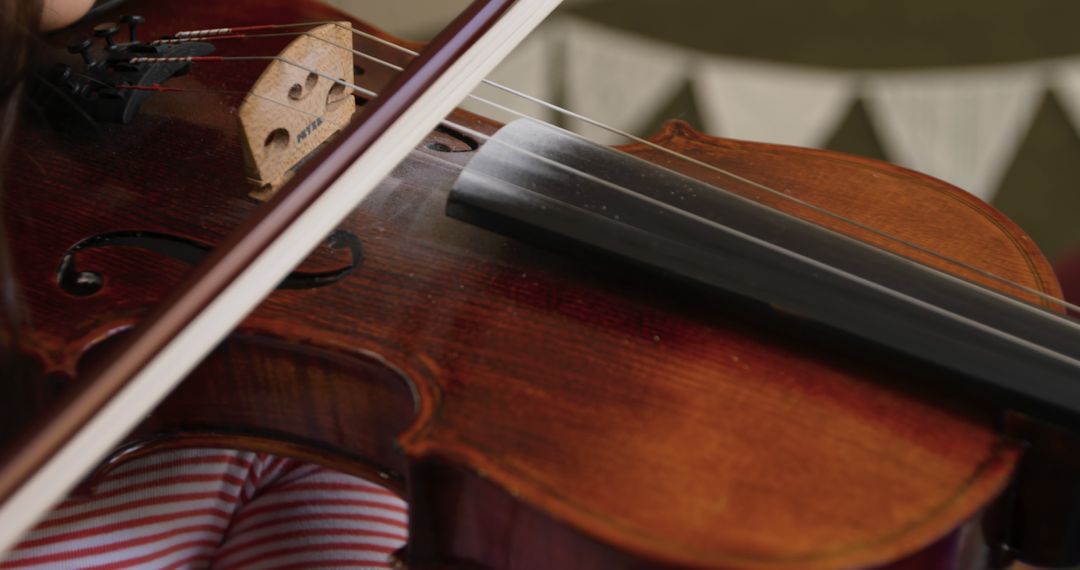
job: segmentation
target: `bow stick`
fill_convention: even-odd
[[[160,306],[140,323],[117,358],[96,373],[60,405],[53,415],[13,450],[0,475],[0,552],[5,551],[114,447],[149,412],[319,244],[414,147],[562,1],[558,0],[474,0],[387,88],[340,137],[340,144],[303,168],[267,205],[229,236]]]

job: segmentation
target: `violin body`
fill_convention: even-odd
[[[479,141],[453,129],[435,132],[341,227],[360,244],[361,256],[330,244],[314,252],[300,270],[313,275],[350,267],[340,280],[276,292],[144,422],[107,466],[167,446],[228,446],[296,456],[385,483],[410,504],[410,545],[399,557],[410,568],[952,568],[986,559],[977,545],[1003,543],[1016,492],[1023,445],[1002,428],[1002,409],[977,396],[940,388],[950,373],[772,309],[621,263],[523,243],[445,216],[447,194]],[[30,112],[20,126],[5,174],[4,214],[25,310],[21,349],[29,356],[26,377],[9,385],[7,418],[34,414],[70,386],[191,269],[162,243],[212,246],[260,205],[249,197],[236,114],[239,98],[266,62],[198,63],[187,76],[169,82],[191,92],[155,94],[129,125],[57,126]],[[653,141],[1052,297],[1061,295],[1049,265],[1028,237],[1002,215],[953,186],[891,165],[834,153],[712,138],[672,122]],[[239,0],[231,3],[129,2],[122,10],[148,17],[141,34],[151,37],[179,30],[266,23],[341,19],[332,9],[313,2]],[[903,247],[637,144],[624,151],[939,267],[940,259]],[[275,38],[219,47],[234,55],[277,53],[289,39]],[[357,57],[359,84],[376,92],[393,74]],[[356,38],[356,48],[402,66],[407,59],[379,43]],[[485,135],[501,125],[459,110],[452,120]],[[994,286],[994,281],[970,271],[963,276]]]

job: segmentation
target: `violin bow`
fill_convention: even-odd
[[[0,553],[9,549],[17,539],[80,481],[144,417],[319,244],[480,81],[562,2],[558,0],[474,0],[362,113],[339,137],[340,144],[304,166],[275,197],[230,235],[134,331],[114,360],[93,373],[20,443],[13,447],[0,472]]]

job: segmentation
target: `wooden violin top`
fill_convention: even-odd
[[[655,565],[704,568],[866,568],[901,560],[944,538],[989,506],[1010,481],[1021,450],[999,431],[1000,411],[979,396],[940,389],[943,371],[788,315],[586,254],[568,255],[516,241],[444,216],[447,193],[470,154],[467,135],[437,132],[342,225],[363,244],[363,261],[351,275],[329,286],[277,292],[245,322],[226,346],[151,417],[136,439],[239,444],[319,459],[352,472],[384,475],[410,500],[414,564],[454,558],[504,568],[574,568]],[[156,233],[211,246],[252,210],[236,122],[237,92],[259,74],[259,62],[198,66],[174,84],[219,94],[158,94],[132,124],[57,131],[36,120],[24,121],[6,173],[5,213],[27,309],[26,348],[53,382],[38,381],[29,391],[44,402],[66,383],[77,382],[83,354],[129,327],[186,272],[188,264],[138,247],[104,247],[77,252],[78,266],[105,277],[99,292],[75,295],[57,283],[57,265],[75,242],[112,232]],[[653,141],[1040,292],[1060,295],[1048,263],[1021,230],[991,208],[948,184],[891,165],[834,153],[717,139],[672,122]],[[312,2],[239,0],[194,7],[180,2],[129,2],[123,10],[147,15],[147,37],[184,29],[339,18],[331,9]],[[879,236],[846,226],[733,180],[638,145],[624,150],[887,248]],[[348,261],[346,253],[326,246],[315,253],[302,270],[325,271]],[[357,57],[360,85],[377,90],[392,74]],[[272,52],[288,41],[267,39],[220,47],[234,54]],[[355,46],[401,65],[407,57],[360,37]],[[499,125],[460,111],[452,119],[486,134]],[[900,252],[941,267],[941,260],[901,246]],[[994,286],[994,282],[968,270],[964,276]]]

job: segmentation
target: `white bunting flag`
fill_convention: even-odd
[[[1050,76],[1050,87],[1053,91],[1055,96],[1061,103],[1073,124],[1074,128],[1080,129],[1080,58],[1072,58],[1061,61],[1058,65],[1053,67]]]
[[[826,143],[850,109],[855,97],[856,79],[854,73],[765,62],[756,62],[718,57],[702,58],[693,73],[695,100],[707,132],[732,138],[809,147],[819,147]]]
[[[890,160],[955,184],[986,201],[990,201],[1028,131],[1044,91],[1042,71],[1038,65],[911,72],[878,73],[868,79],[865,86],[868,109]]]
[[[648,134],[640,132],[672,99],[686,83],[689,53],[666,43],[651,40],[578,21],[566,22],[564,47],[566,104],[569,109],[584,116],[635,134]],[[620,137],[578,121],[570,121],[573,129],[599,142],[611,144],[628,142]]]

